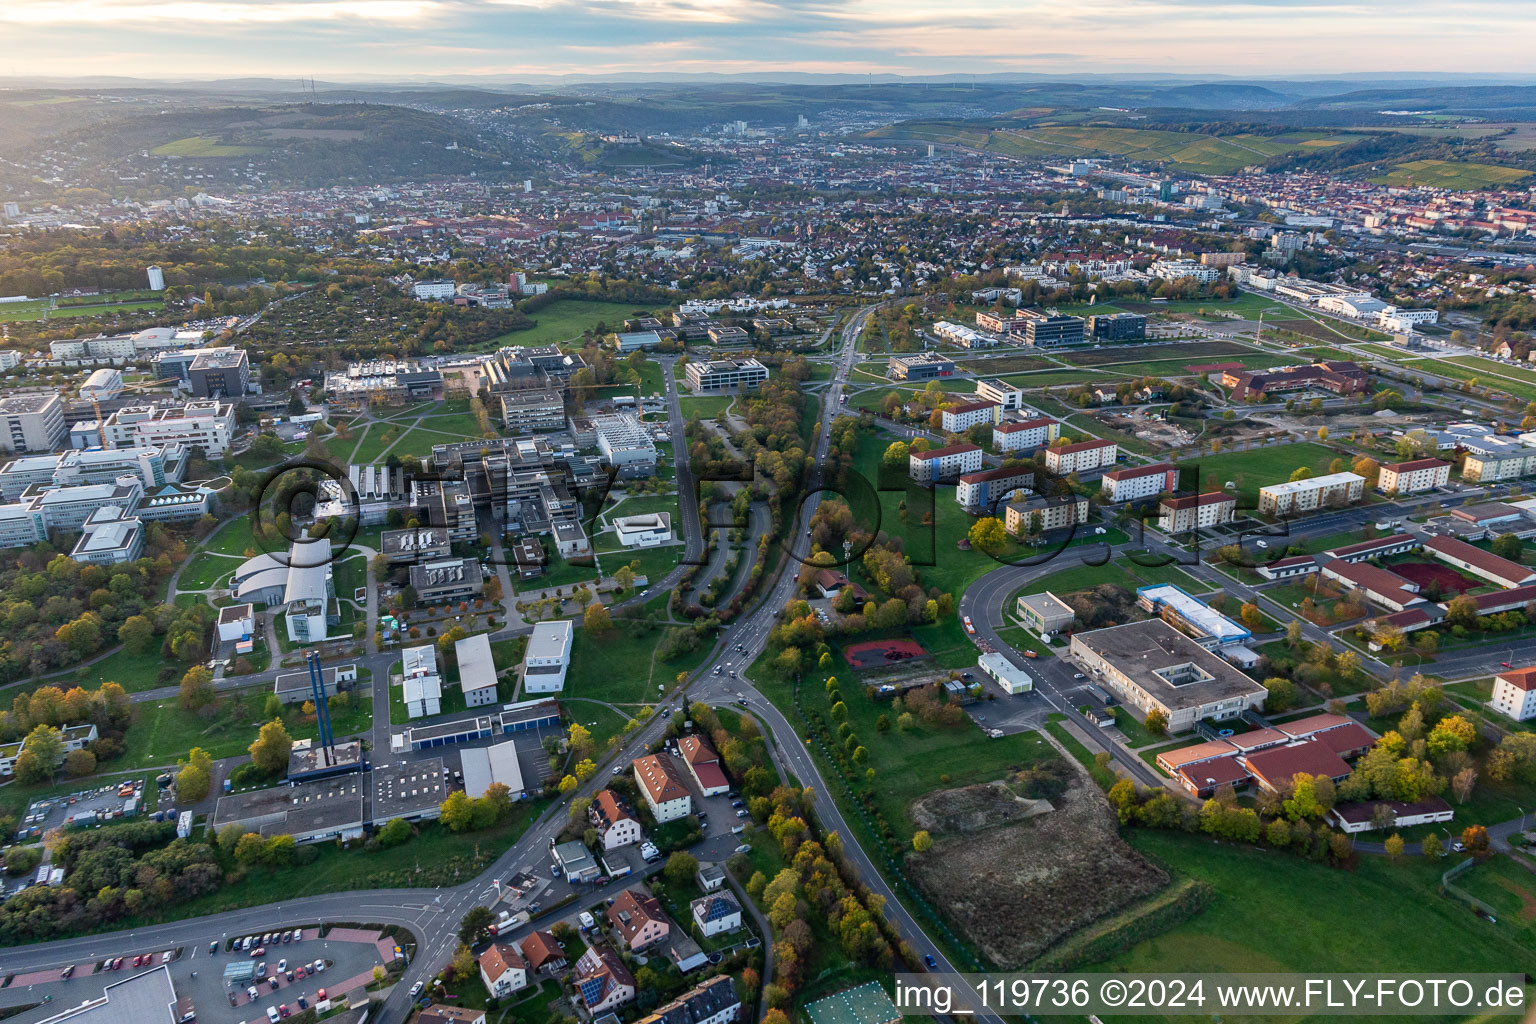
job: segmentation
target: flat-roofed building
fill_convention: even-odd
[[[671,515],[667,512],[658,512],[617,517],[610,521],[618,541],[625,547],[654,547],[671,541],[673,536],[671,528]]]
[[[1258,506],[1261,513],[1279,516],[1293,515],[1316,510],[1331,504],[1345,504],[1359,500],[1363,496],[1364,478],[1352,472],[1342,472],[1270,485],[1260,488]]]
[[[1038,594],[1020,594],[1016,604],[1016,614],[1024,623],[1026,627],[1044,636],[1053,635],[1070,628],[1075,620],[1075,613],[1072,607],[1049,591]]]
[[[998,378],[977,378],[975,385],[975,392],[977,399],[998,405],[1005,411],[1019,410],[1023,405],[1023,392],[1021,388]]]
[[[769,369],[754,358],[731,358],[726,359],[703,361],[690,361],[685,365],[686,385],[696,394],[704,394],[740,390],[755,390],[769,379]]]
[[[901,380],[926,380],[950,376],[954,373],[955,365],[952,360],[937,353],[924,351],[924,352],[890,356],[888,361],[887,376],[892,379]]]
[[[0,397],[0,449],[19,453],[34,452],[48,452],[62,445],[68,433],[62,399],[56,392],[44,394],[25,394]]]
[[[999,652],[987,652],[978,656],[977,667],[1007,693],[1014,695],[1031,691],[1033,687],[1032,677]]]
[[[1046,466],[1052,473],[1062,476],[1089,471],[1114,465],[1118,458],[1118,445],[1113,441],[1098,439],[1089,439],[1079,442],[1046,448]]]
[[[467,707],[478,707],[493,704],[497,701],[497,673],[488,634],[481,633],[459,640],[454,647],[460,675],[460,683]]]
[[[565,405],[560,391],[555,389],[529,389],[519,391],[503,392],[499,397],[504,425],[514,433],[546,432],[560,430],[565,426]]]
[[[104,505],[93,511],[82,527],[82,533],[71,552],[70,558],[83,564],[111,565],[136,560],[143,551],[144,537],[140,519],[130,515],[119,505]]]
[[[1122,468],[1105,472],[1101,478],[1101,491],[1109,502],[1126,502],[1174,491],[1178,483],[1178,471],[1169,463],[1156,463],[1142,466]]]
[[[448,557],[451,552],[451,543],[445,530],[426,527],[416,527],[404,529],[383,531],[381,535],[381,552],[387,561],[393,564],[437,561]]]
[[[553,693],[562,690],[570,663],[573,640],[573,627],[569,619],[535,623],[526,648],[525,657],[520,670],[523,691],[529,693]]]
[[[1202,646],[1212,650],[1246,642],[1253,637],[1250,631],[1173,584],[1156,584],[1138,588],[1137,593],[1140,606],[1180,629]]]
[[[1167,534],[1179,534],[1232,522],[1235,517],[1236,497],[1220,490],[1196,495],[1175,496],[1163,499],[1159,505],[1158,529]]]
[[[1060,437],[1060,422],[1049,417],[1035,417],[1030,419],[1005,421],[993,427],[993,444],[999,453],[1030,452],[1047,446]]]
[[[298,844],[360,838],[365,824],[369,781],[364,774],[349,774],[332,778],[221,796],[217,801],[212,820],[215,831],[234,824],[267,838],[278,835],[291,835]]]
[[[108,417],[103,427],[103,440],[106,447],[150,447],[176,444],[200,448],[208,457],[221,458],[232,441],[236,427],[234,403],[210,399],[180,403],[152,403],[122,407]]]
[[[1088,333],[1095,342],[1134,341],[1144,340],[1146,336],[1147,317],[1142,314],[1123,312],[1112,314],[1100,314],[1092,315],[1087,318]]]
[[[1185,732],[1202,719],[1223,720],[1240,716],[1247,708],[1261,708],[1268,692],[1264,687],[1159,618],[1073,634],[1070,652],[1095,680],[1102,680],[1126,701],[1144,713],[1158,708],[1167,716],[1169,732]]]
[[[980,471],[983,465],[983,453],[979,446],[968,443],[961,443],[941,448],[909,453],[909,474],[914,481],[926,484],[955,479],[961,475]]]
[[[245,350],[232,347],[202,349],[187,368],[187,378],[194,396],[201,398],[226,398],[238,400],[249,390],[250,370],[249,357]]]
[[[402,650],[403,696],[408,718],[430,717],[441,713],[441,679],[434,645],[425,645]]]
[[[1433,457],[1414,460],[1384,464],[1380,466],[1377,489],[1383,493],[1391,495],[1419,493],[1448,485],[1451,464]]]
[[[1015,329],[1012,333],[1021,338],[1025,345],[1042,348],[1081,344],[1085,341],[1085,322],[1081,317],[1048,314],[1034,310],[1020,310],[1019,315],[1023,320],[1022,329]]]
[[[626,413],[595,415],[591,418],[596,434],[596,445],[605,464],[618,468],[625,477],[654,474],[658,460],[658,451],[649,430],[636,416]]]
[[[409,570],[410,585],[416,591],[418,607],[448,601],[457,601],[475,597],[483,591],[484,582],[480,564],[472,558],[458,559],[450,558],[437,561],[413,564]]]

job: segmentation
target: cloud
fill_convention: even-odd
[[[440,0],[281,0],[150,0],[141,3],[124,0],[8,0],[0,6],[0,23],[59,26],[165,22],[216,25],[241,24],[288,24],[350,20],[388,22],[417,20],[444,7]]]

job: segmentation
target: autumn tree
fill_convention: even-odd
[[[1394,833],[1384,841],[1384,850],[1386,854],[1391,860],[1396,861],[1402,857],[1405,847],[1404,841],[1400,834]]]
[[[213,702],[216,696],[213,683],[212,673],[203,665],[195,665],[188,669],[181,679],[178,697],[179,706],[184,710],[194,712],[200,710]]]
[[[599,603],[587,605],[583,616],[584,626],[590,633],[598,634],[608,632],[612,627],[611,615],[607,607]]]
[[[268,776],[275,776],[286,772],[292,748],[292,739],[281,719],[275,718],[261,726],[257,739],[248,747],[253,763],[257,770]]]
[[[1166,712],[1159,708],[1154,708],[1146,713],[1144,725],[1148,732],[1155,736],[1163,736],[1167,734],[1168,720]]]
[[[200,747],[193,747],[184,761],[179,762],[180,768],[176,777],[177,802],[183,804],[196,803],[206,798],[211,788],[211,783],[213,760],[210,754]]]

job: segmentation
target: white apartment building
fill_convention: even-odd
[[[691,814],[691,796],[682,775],[668,754],[661,752],[636,759],[632,764],[637,787],[659,825]]]
[[[983,378],[976,381],[975,392],[977,399],[993,403],[1002,407],[1003,411],[1014,411],[1023,407],[1023,390],[1002,380],[992,378]]]
[[[1103,473],[1101,490],[1110,502],[1126,502],[1173,491],[1177,488],[1178,472],[1170,463],[1158,463],[1150,465],[1124,468]]]
[[[1080,473],[1114,465],[1118,458],[1118,445],[1112,441],[1097,439],[1090,439],[1066,445],[1046,448],[1046,467],[1057,475]]]
[[[456,295],[456,285],[453,281],[440,279],[417,282],[412,285],[413,296],[418,300],[431,301],[451,300]]]
[[[536,623],[529,640],[522,669],[524,693],[553,693],[562,690],[570,661],[573,639],[573,627],[569,619]]]
[[[1342,472],[1295,481],[1290,481],[1260,488],[1258,505],[1260,512],[1273,515],[1289,515],[1318,509],[1333,501],[1349,502],[1358,500],[1363,496],[1364,478],[1351,472]]]
[[[1186,278],[1193,278],[1202,283],[1213,283],[1221,278],[1223,271],[1220,267],[1207,265],[1191,260],[1159,260],[1150,265],[1149,270],[1153,276],[1163,280],[1174,281]]]
[[[1167,534],[1176,534],[1227,523],[1235,518],[1236,498],[1220,490],[1201,494],[1175,497],[1163,500],[1159,506],[1158,529]]]
[[[995,425],[993,431],[993,443],[996,450],[1002,453],[1030,451],[1047,446],[1060,436],[1060,422],[1048,417],[1040,417],[1017,421],[1008,421]]]
[[[909,474],[912,479],[920,483],[930,484],[941,480],[952,479],[960,475],[979,471],[983,465],[983,449],[973,444],[963,443],[947,447],[909,454]]]
[[[1496,677],[1490,701],[1493,709],[1516,721],[1523,721],[1536,717],[1536,668],[1506,670]]]
[[[992,402],[978,401],[944,408],[941,412],[942,428],[946,433],[961,433],[976,425],[997,422],[1002,408]]]
[[[104,429],[106,448],[143,447],[173,444],[200,447],[209,457],[221,457],[230,444],[236,428],[234,404],[212,400],[201,400],[178,404],[153,404],[123,407],[107,419]]]
[[[1430,490],[1447,485],[1451,466],[1448,462],[1431,458],[1420,459],[1381,465],[1377,489],[1386,494],[1412,494]]]

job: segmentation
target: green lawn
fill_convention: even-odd
[[[46,319],[53,320],[75,318],[126,311],[161,311],[164,307],[163,301],[132,301],[83,305],[62,305],[55,309],[46,311]],[[38,321],[44,319],[44,306],[27,303],[0,306],[0,322],[19,322]]]
[[[99,661],[73,670],[70,676],[70,685],[79,684],[89,689],[94,688],[107,681],[117,682],[127,691],[131,693],[177,683],[189,666],[179,662],[166,662],[157,646],[147,654],[132,654],[121,648]],[[167,678],[161,681],[158,677],[161,670],[166,670]]]
[[[907,809],[916,798],[938,789],[995,780],[1029,764],[1055,756],[1053,750],[1036,733],[1020,733],[989,740],[968,716],[954,728],[919,723],[907,732],[896,729],[890,702],[866,697],[858,678],[841,658],[834,653],[834,670],[848,714],[847,720],[869,755],[868,766],[875,769],[877,782],[872,790],[879,808],[896,831],[899,844],[909,841],[914,830]],[[830,724],[831,701],[823,685],[829,674],[813,670],[801,685],[801,700],[807,713],[818,713]],[[755,666],[752,673],[756,686],[790,718],[795,719],[793,687]],[[824,774],[835,775],[838,770],[825,762],[817,745],[810,746]],[[877,720],[884,714],[893,722],[889,732],[880,732]],[[832,792],[842,800],[841,788],[833,784]]]
[[[713,420],[734,401],[734,396],[722,395],[709,395],[711,396],[694,397],[684,396],[680,398],[680,405],[684,418],[690,420]]]
[[[623,320],[634,315],[635,307],[631,304],[579,299],[560,299],[528,316],[535,322],[531,328],[506,334],[492,340],[484,347],[492,349],[508,346],[536,346],[576,340],[586,331],[601,323],[611,331],[622,329]]]
[[[1459,362],[1447,359],[1415,360],[1403,364],[1405,369],[1442,376],[1505,392],[1523,401],[1536,401],[1536,386],[1517,379],[1507,372],[1514,369],[1471,357],[1466,357],[1473,365],[1463,365]]]
[[[1448,861],[1409,858],[1397,864],[1376,856],[1360,856],[1351,870],[1334,869],[1289,854],[1212,842],[1209,837],[1136,829],[1127,834],[1132,845],[1178,874],[1207,880],[1216,895],[1200,915],[1089,970],[1192,972],[1338,971],[1383,972],[1536,971],[1536,954],[1523,930],[1480,920],[1459,903],[1437,894],[1438,880]]]
[[[1341,457],[1340,453],[1318,444],[1306,442],[1298,444],[1285,444],[1249,451],[1218,454],[1180,463],[1179,470],[1198,470],[1200,490],[1222,489],[1229,482],[1235,483],[1236,492],[1249,503],[1246,508],[1256,508],[1259,488],[1287,481],[1294,470],[1305,465],[1319,475],[1325,473],[1333,459]]]
[[[126,755],[113,765],[132,768],[170,765],[194,746],[201,747],[217,758],[241,755],[247,751],[265,717],[264,706],[269,689],[258,688],[235,697],[224,696],[209,715],[181,710],[174,697],[163,701],[134,704],[134,722],[125,733]],[[332,712],[333,733],[339,738],[368,734],[372,721],[371,702],[366,693],[354,693],[346,710]],[[302,705],[290,705],[282,716],[293,739],[316,738],[319,731],[313,717],[302,714]]]
[[[244,559],[206,551],[196,554],[178,576],[178,588],[182,590],[206,590],[227,584],[229,575],[243,564]]]

